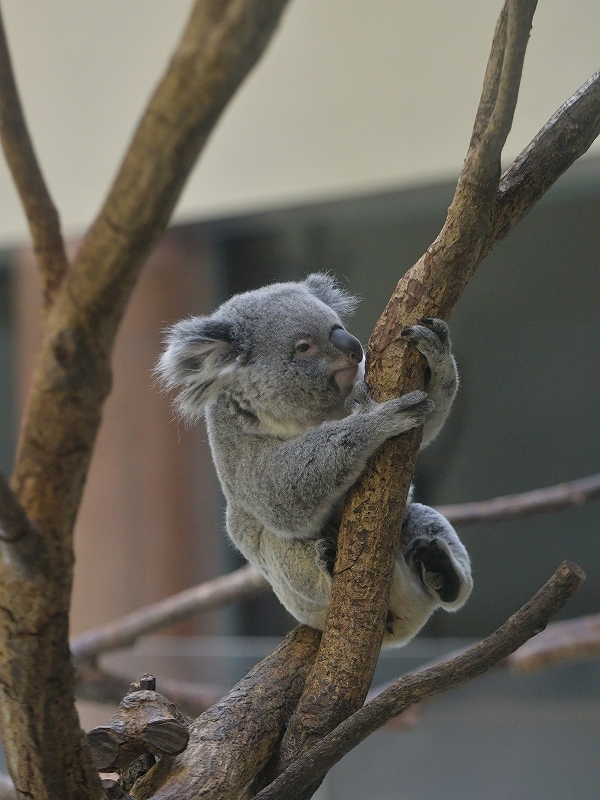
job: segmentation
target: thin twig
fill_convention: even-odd
[[[71,643],[71,651],[76,662],[95,659],[100,654],[112,650],[130,646],[141,636],[188,619],[199,612],[211,609],[235,600],[254,596],[268,587],[267,582],[253,565],[246,565],[233,572],[183,591],[156,603],[146,606],[119,619],[88,631],[74,638]]]
[[[22,109],[14,77],[2,19],[0,13],[0,136],[6,159],[21,200],[28,222],[42,282],[44,307],[49,308],[69,265],[60,226],[58,213],[47,188],[35,154]]]
[[[536,595],[490,636],[449,661],[415,674],[404,676],[341,724],[298,759],[267,787],[256,795],[256,800],[299,800],[305,796],[306,787],[318,783],[335,763],[388,720],[415,704],[473,679],[504,659],[530,638],[543,629],[551,618],[566,602],[580,586],[585,577],[583,571],[574,563],[564,562]]]
[[[516,494],[502,496],[484,501],[459,504],[438,506],[437,510],[452,523],[465,525],[486,522],[496,521],[579,506],[589,501],[600,498],[600,472],[587,477],[543,488]]]

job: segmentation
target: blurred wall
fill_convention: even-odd
[[[481,264],[462,296],[449,322],[462,382],[453,410],[439,438],[418,457],[415,499],[434,505],[487,499],[576,479],[599,471],[600,323],[600,157],[579,160]],[[455,188],[452,182],[415,189],[353,198],[343,202],[316,204],[226,220],[204,226],[231,277],[226,294],[277,279],[297,279],[316,269],[334,272],[348,289],[363,298],[348,327],[365,343],[401,275],[418,259],[439,232]],[[587,573],[587,581],[560,614],[568,617],[600,611],[600,502],[591,502],[579,507],[507,521],[457,528],[472,558],[475,587],[469,602],[458,614],[436,613],[423,633],[431,635],[482,636],[493,630],[537,590],[566,557],[578,562]],[[277,632],[265,609],[269,595],[250,602],[245,624],[253,632]]]
[[[268,52],[241,88],[220,121],[178,207],[176,219],[188,220],[279,204],[381,189],[456,176],[464,157],[501,0],[431,0],[427,4],[416,0],[292,0]],[[191,7],[191,0],[54,0],[50,3],[27,0],[3,0],[2,7],[24,105],[43,168],[69,234],[77,237],[94,216],[109,185],[145,103],[166,64]],[[510,158],[521,150],[559,105],[598,68],[598,37],[600,6],[596,0],[547,0],[539,4],[525,67],[520,103],[506,153]],[[0,245],[24,242],[27,229],[4,163],[0,159]]]
[[[203,427],[191,429],[176,421],[168,399],[154,383],[152,371],[159,355],[163,328],[182,317],[211,309],[214,293],[211,255],[200,233],[183,229],[168,232],[145,266],[119,331],[113,355],[113,388],[107,400],[75,529],[75,574],[71,621],[73,635],[224,572],[219,492]],[[40,290],[36,268],[29,248],[15,254],[14,286],[18,350],[17,373],[21,399],[25,397],[39,333]],[[223,630],[222,612],[204,613],[191,629],[179,627],[178,631],[212,633]]]

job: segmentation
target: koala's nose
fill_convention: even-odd
[[[335,328],[330,335],[329,339],[331,343],[343,353],[355,359],[357,364],[363,360],[363,352],[362,347],[358,339],[357,339],[342,328]]]

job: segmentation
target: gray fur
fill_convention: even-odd
[[[331,563],[344,495],[363,471],[367,460],[385,440],[424,422],[424,442],[430,441],[441,428],[459,384],[445,323],[428,319],[401,332],[426,357],[431,372],[426,393],[417,391],[381,404],[370,399],[363,378],[363,357],[359,342],[343,329],[342,318],[352,312],[358,301],[343,291],[331,277],[315,273],[300,283],[279,283],[232,297],[210,316],[187,319],[169,328],[157,372],[166,388],[180,390],[174,404],[183,418],[193,423],[204,413],[215,465],[227,502],[227,530],[236,547],[265,574],[282,603],[298,621],[323,629],[331,585]],[[403,644],[419,630],[436,607],[456,610],[464,604],[472,588],[468,555],[450,524],[432,509],[413,502],[408,508],[403,525],[402,543],[393,580],[385,644]]]

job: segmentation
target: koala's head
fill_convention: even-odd
[[[186,319],[168,329],[165,340],[165,349],[155,369],[166,389],[181,388],[174,406],[187,421],[196,421],[207,405],[215,401],[221,392],[227,391],[243,410],[253,413],[268,428],[284,427],[292,420],[299,425],[312,425],[343,414],[344,402],[362,371],[363,352],[359,342],[344,329],[342,319],[354,310],[358,300],[340,288],[330,276],[312,273],[304,282],[278,283],[232,297],[209,316]]]

